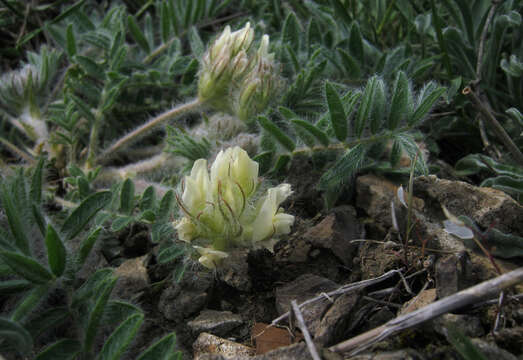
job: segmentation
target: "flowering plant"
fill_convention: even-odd
[[[220,152],[208,172],[206,159],[200,159],[195,162],[190,175],[185,177],[183,194],[177,198],[184,215],[175,225],[180,239],[187,242],[197,241],[199,245],[194,247],[200,254],[200,263],[209,268],[215,268],[221,259],[227,257],[227,250],[236,247],[265,247],[272,251],[276,236],[289,233],[295,217],[285,213],[279,206],[292,192],[289,184],[284,184],[268,189],[264,196],[259,197],[258,163],[250,159],[247,153],[239,147],[233,147]]]

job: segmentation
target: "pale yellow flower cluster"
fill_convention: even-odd
[[[268,52],[269,44],[269,35],[263,35],[259,48],[255,53],[251,48],[255,33],[248,22],[243,28],[233,33],[228,25],[223,32],[214,42],[203,56],[199,75],[198,96],[200,100],[218,109],[238,116],[241,120],[246,121],[252,116],[260,112],[266,107],[271,95],[271,90],[275,87],[278,77],[275,70],[274,54]]]
[[[272,251],[273,239],[280,235],[289,233],[295,217],[285,213],[279,206],[292,192],[289,184],[284,184],[268,189],[265,195],[258,197],[258,163],[250,159],[247,153],[239,147],[233,147],[219,153],[211,167],[209,173],[206,160],[200,159],[195,162],[190,175],[185,177],[183,195],[177,198],[184,215],[175,225],[180,239],[189,243],[198,242],[201,246],[193,246],[201,255],[199,262],[209,268],[215,268],[223,258],[228,256],[227,251],[235,247],[246,247],[250,248],[265,247]]]

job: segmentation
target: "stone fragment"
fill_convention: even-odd
[[[230,286],[240,291],[244,291],[246,292],[250,290],[252,286],[251,280],[249,276],[248,253],[249,251],[245,249],[235,249],[230,252],[228,257],[225,258],[217,269],[219,278]]]
[[[380,227],[382,232],[386,233],[388,228],[392,227],[391,212],[391,207],[390,205],[395,196],[397,187],[391,182],[374,175],[371,174],[360,176],[356,179],[356,205],[361,208],[375,221],[377,226]]]
[[[494,344],[489,343],[483,340],[475,338],[476,339],[471,339],[472,343],[484,354],[487,359],[504,360],[519,360],[516,356],[505,350],[500,348]]]
[[[457,256],[452,254],[437,260],[435,267],[436,272],[435,274],[437,297],[441,299],[457,292],[467,287],[466,285],[468,258],[465,253],[462,253]]]
[[[437,296],[436,289],[429,289],[421,292],[415,297],[410,300],[403,305],[398,314],[398,316],[404,315],[404,314],[415,311],[423,307],[428,305],[436,300]]]
[[[352,259],[357,247],[351,243],[352,240],[361,238],[362,230],[362,226],[357,219],[356,214],[356,210],[350,206],[341,206],[331,210],[331,212],[319,223],[310,229],[304,234],[304,238],[308,240],[314,247],[319,248],[330,249],[333,253],[344,265],[348,266],[352,265]]]
[[[312,334],[315,342],[317,342],[325,347],[332,345],[343,340],[344,340],[344,335],[350,321],[353,309],[360,298],[359,293],[346,293],[337,297],[322,317],[318,327]]]
[[[455,314],[448,313],[441,316],[437,318],[432,321],[432,327],[439,335],[447,336],[447,328],[451,327],[455,328],[468,337],[480,337],[484,335],[485,331],[481,325],[481,321],[478,317],[469,315]]]
[[[224,336],[233,329],[243,324],[243,322],[240,315],[227,311],[204,310],[193,320],[188,322],[188,326],[194,334],[198,334],[204,332],[219,336]]]
[[[433,204],[438,208],[443,204],[454,216],[465,215],[469,217],[482,227],[487,228],[493,224],[501,231],[506,233],[523,234],[523,207],[508,195],[502,191],[490,188],[473,186],[464,182],[439,179],[434,176],[416,178],[414,182],[414,192],[417,196],[422,197],[425,201]],[[438,212],[440,209],[431,209]]]
[[[180,281],[172,284],[163,291],[159,299],[158,308],[161,313],[169,320],[180,321],[195,313],[203,309],[207,303],[213,285],[214,277],[213,273],[205,271],[198,272],[186,271]]]
[[[232,341],[227,340],[205,332],[200,334],[193,344],[194,359],[199,360],[208,359],[206,360],[214,359],[216,360],[221,359],[242,360],[251,359],[254,354],[255,356],[255,349]]]
[[[131,299],[146,287],[149,283],[149,278],[145,264],[148,255],[144,255],[144,256],[124,261],[119,267],[115,269],[115,275],[118,279],[113,293],[119,298],[128,300]]]
[[[264,354],[253,357],[252,360],[308,360],[312,358],[306,344],[304,342],[300,342],[289,346],[279,348],[268,352]]]

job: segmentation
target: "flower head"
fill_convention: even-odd
[[[220,151],[210,169],[210,174],[207,170],[207,162],[202,159],[195,161],[190,175],[185,177],[185,187],[182,197],[177,197],[185,216],[175,225],[180,239],[188,242],[197,241],[207,247],[194,246],[202,256],[199,261],[205,266],[212,268],[216,266],[228,249],[235,247],[267,247],[272,251],[271,239],[289,233],[295,217],[284,213],[279,206],[292,192],[289,184],[282,184],[274,188],[270,188],[264,196],[259,197],[258,176],[258,163],[250,159],[247,153],[238,146]]]

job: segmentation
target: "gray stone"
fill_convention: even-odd
[[[477,339],[471,339],[472,343],[490,360],[517,360],[517,357],[509,352],[500,348],[493,344],[491,344],[483,340]]]
[[[481,324],[481,320],[477,317],[469,315],[454,314],[445,314],[433,320],[432,325],[433,329],[438,333],[443,336],[447,336],[447,328],[450,327],[456,328],[466,336],[469,337],[480,337],[484,335],[485,331]]]
[[[214,281],[213,273],[204,271],[198,272],[186,271],[181,280],[177,283],[173,283],[162,292],[158,305],[159,310],[168,320],[180,321],[203,309],[207,303]]]
[[[242,360],[251,359],[255,353],[255,349],[235,342],[224,339],[214,335],[205,332],[200,334],[193,344],[194,358],[196,360],[204,360],[202,359],[211,360],[227,359]]]
[[[150,284],[145,263],[147,260],[147,255],[144,256],[124,261],[114,272],[118,279],[113,294],[117,297],[123,299],[130,300]]]
[[[352,240],[361,238],[363,228],[356,216],[356,210],[350,206],[341,206],[331,210],[331,212],[319,223],[313,227],[304,234],[304,238],[308,240],[314,247],[321,248],[330,249],[335,256],[346,266],[351,266],[353,257],[358,246],[351,243]]]
[[[435,275],[437,295],[439,299],[449,296],[465,288],[466,286],[466,280],[468,259],[465,253],[461,253],[460,256],[451,255],[438,259],[435,266],[436,271]]]
[[[242,249],[235,249],[229,253],[229,256],[224,259],[218,268],[218,277],[228,285],[240,291],[248,292],[252,286],[251,280],[249,276],[248,257],[248,250]]]
[[[188,323],[189,328],[196,334],[204,332],[210,333],[217,336],[224,336],[233,329],[243,324],[243,322],[240,315],[227,311],[204,310],[193,320]]]
[[[343,340],[345,333],[350,321],[352,312],[360,297],[358,293],[347,293],[339,296],[335,299],[333,303],[322,317],[318,327],[312,334],[315,341],[325,347],[332,345]]]
[[[312,358],[306,344],[302,342],[288,346],[279,348],[278,348],[261,355],[258,355],[252,358],[254,360],[307,360]]]

